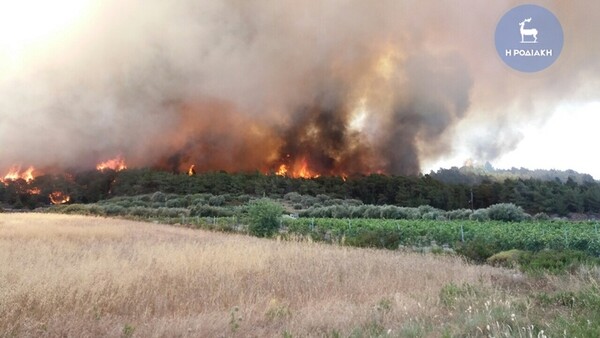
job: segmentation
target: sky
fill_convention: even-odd
[[[503,154],[498,158],[490,162],[495,168],[502,169],[518,168],[541,169],[575,170],[581,173],[587,173],[600,180],[600,158],[594,155],[595,145],[600,144],[599,128],[600,124],[600,101],[595,101],[560,104],[548,119],[536,124],[527,124],[515,128],[515,132],[521,135],[520,141],[514,149]],[[434,171],[440,168],[461,167],[473,155],[468,152],[468,147],[460,142],[476,142],[477,137],[467,139],[463,138],[458,140],[456,147],[460,149],[450,158],[443,159],[429,164],[425,167],[424,172]]]
[[[45,168],[94,168],[96,164],[121,155],[131,165],[181,169],[195,163],[197,170],[276,170],[280,165],[303,166],[322,174],[341,174],[354,171],[408,174],[461,165],[466,161],[491,162],[496,168],[571,169],[600,178],[600,164],[593,151],[600,138],[595,130],[600,124],[600,1],[536,1],[556,15],[564,30],[564,50],[551,67],[535,73],[521,73],[503,64],[494,47],[494,29],[504,13],[524,2],[512,0],[481,1],[477,0],[388,0],[258,1],[224,0],[215,2],[139,0],[0,0],[0,172],[14,166]]]

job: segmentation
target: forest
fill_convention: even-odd
[[[458,183],[446,182],[434,173],[416,176],[405,176],[374,174],[343,177],[324,176],[311,179],[295,178],[257,172],[242,173],[210,172],[191,175],[146,169],[137,169],[72,172],[67,174],[39,176],[29,182],[24,180],[4,181],[0,186],[0,204],[6,209],[32,209],[52,204],[73,203],[91,203],[120,196],[134,196],[158,192],[181,195],[204,193],[223,195],[280,198],[291,192],[312,196],[325,195],[331,199],[358,200],[365,204],[413,207],[428,205],[441,210],[471,209],[476,210],[500,203],[511,203],[521,207],[530,214],[544,213],[561,217],[573,214],[585,214],[588,218],[600,213],[600,183],[593,180],[580,181],[573,177],[544,180],[535,178],[512,178],[498,179],[491,176],[482,178],[473,183]]]

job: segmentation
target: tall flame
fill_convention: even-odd
[[[288,169],[286,165],[285,164],[281,164],[279,168],[275,174],[281,176],[286,176],[288,171]]]
[[[117,171],[121,171],[122,170],[127,169],[127,166],[124,159],[119,155],[113,159],[100,163],[96,166],[96,170],[103,171],[109,169]]]
[[[194,176],[196,173],[195,169],[195,165],[193,164],[192,164],[189,169],[187,173],[189,177],[190,176]]]
[[[308,168],[308,164],[305,158],[301,158],[303,159],[296,165],[292,174],[292,177],[297,178],[316,178],[320,176],[319,174],[313,172]]]
[[[295,162],[291,165],[281,164],[275,174],[281,176],[285,176],[295,178],[316,178],[321,176],[317,173],[309,169],[307,159],[303,158]]]
[[[36,177],[34,175],[35,169],[32,165],[29,168],[22,172],[21,171],[19,166],[15,166],[10,169],[6,175],[2,178],[0,178],[0,182],[6,184],[10,181],[15,181],[19,179],[22,179],[29,183]]]

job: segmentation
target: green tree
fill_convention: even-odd
[[[283,211],[283,207],[279,204],[268,199],[260,199],[250,204],[248,211],[250,218],[250,223],[249,230],[252,235],[259,237],[270,237],[276,232],[279,226],[279,221]]]

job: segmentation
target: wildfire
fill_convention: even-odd
[[[125,161],[121,156],[117,156],[117,157],[101,163],[96,166],[96,170],[103,171],[109,169],[117,171],[121,171],[122,170],[127,169],[127,167]]]
[[[26,170],[22,172],[21,173],[20,167],[12,167],[6,175],[2,178],[0,178],[0,182],[7,184],[8,181],[15,181],[19,179],[22,179],[29,183],[35,178],[34,173],[35,169],[32,165]]]
[[[189,169],[187,173],[189,177],[190,176],[194,176],[196,173],[195,169],[195,165],[192,164]]]
[[[287,166],[285,164],[281,164],[279,168],[275,174],[281,176],[286,176],[288,171]]]
[[[32,188],[27,190],[27,193],[31,195],[39,195],[41,192],[42,191],[38,188]]]
[[[321,175],[309,169],[308,164],[305,158],[302,159],[294,163],[293,165],[289,166],[285,164],[281,164],[275,174],[281,176],[286,176],[294,178],[317,178]]]
[[[50,194],[49,195],[50,202],[55,205],[64,204],[69,202],[70,200],[70,196],[65,194],[64,193],[59,191],[55,191]]]

